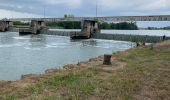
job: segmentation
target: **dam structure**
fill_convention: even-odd
[[[19,29],[19,33],[22,35],[27,34],[39,34],[43,32],[46,32],[47,29],[46,24],[44,21],[34,20],[32,20],[31,23],[30,27],[26,28],[23,28]]]
[[[11,30],[9,29],[12,28],[13,24],[12,21],[6,20],[0,20],[0,32],[3,32]]]
[[[58,18],[12,18],[7,20],[11,22],[16,21],[30,21],[31,23],[30,27],[27,29],[19,29],[19,32],[22,34],[26,33],[31,34],[44,34],[57,35],[66,36],[70,36],[71,39],[86,39],[91,38],[100,39],[119,40],[127,41],[131,41],[150,42],[158,42],[163,40],[162,36],[158,36],[140,35],[134,35],[116,34],[102,34],[100,31],[99,27],[98,22],[125,22],[144,21],[170,21],[170,15],[153,15],[149,16],[117,16],[99,17],[76,17]],[[47,22],[58,22],[62,21],[77,21],[81,22],[81,31],[79,32],[63,32],[57,31],[59,32],[53,32],[49,30],[48,29],[45,24]],[[5,26],[2,24],[0,24],[0,27]],[[166,37],[166,39],[169,39],[169,37]]]

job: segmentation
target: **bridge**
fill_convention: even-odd
[[[126,21],[170,21],[170,15],[153,15],[149,16],[110,16],[106,17],[108,16],[104,17],[75,17],[59,18],[12,18],[8,20],[11,21],[27,21],[36,20],[50,22],[66,21],[75,21],[90,20],[96,20],[100,22],[103,22],[108,21],[112,22],[119,21],[117,22]]]

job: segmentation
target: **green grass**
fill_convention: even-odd
[[[143,98],[147,97],[153,100],[165,100],[170,98],[170,76],[169,72],[170,68],[170,50],[163,48],[159,49],[155,48],[151,50],[149,46],[147,47],[141,47],[131,50],[127,56],[118,56],[119,60],[128,63],[124,69],[110,72],[111,71],[107,72],[103,70],[99,66],[95,66],[84,70],[78,70],[64,71],[59,75],[55,75],[48,78],[42,79],[36,84],[31,86],[24,89],[9,92],[4,95],[0,95],[1,99],[6,100],[15,100],[19,99],[40,100],[87,100],[92,99],[96,100],[101,99],[114,100],[112,99],[119,100],[128,100],[139,99],[138,96],[143,96]],[[141,95],[142,91],[147,91],[145,95]]]

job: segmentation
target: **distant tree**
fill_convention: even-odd
[[[168,26],[166,27],[161,28],[165,30],[170,30],[170,26]]]
[[[29,22],[24,22],[18,21],[14,21],[13,24],[14,25],[27,26],[29,26]]]
[[[59,27],[65,29],[81,29],[81,22],[67,21],[65,22],[49,22],[48,21],[47,26],[54,27]]]
[[[115,23],[111,23],[103,22],[105,23],[100,23],[100,28],[103,29],[113,29],[124,30],[128,29],[129,30],[137,30],[138,28],[136,24],[137,23],[132,22],[128,23],[130,22],[125,22]]]
[[[131,22],[131,23],[126,22],[116,23],[112,23],[102,22],[104,23],[99,23],[99,28],[102,29],[113,29],[124,30],[128,30],[126,29],[131,30],[137,30],[138,28],[136,24],[136,23]],[[68,21],[66,22],[49,22],[48,21],[47,26],[58,27],[66,29],[81,29],[81,22]]]
[[[110,25],[108,23],[104,22],[105,23],[101,23],[100,26],[101,29],[110,29]]]
[[[67,14],[64,14],[64,18],[67,18]]]
[[[73,18],[75,16],[72,14],[64,14],[64,18]]]

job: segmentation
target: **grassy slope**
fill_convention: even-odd
[[[168,45],[164,45],[161,47],[155,47],[152,51],[149,46],[147,47],[140,47],[135,49],[129,50],[127,54],[122,53],[114,54],[114,56],[117,60],[128,63],[123,69],[114,70],[110,71],[102,69],[102,66],[95,66],[88,68],[83,69],[65,70],[62,71],[58,74],[51,76],[47,78],[43,78],[39,79],[38,83],[35,84],[23,89],[18,89],[11,91],[6,92],[8,93],[2,94],[0,92],[0,98],[6,100],[15,100],[19,99],[30,100],[70,100],[114,100],[112,99],[119,100],[130,100],[134,99],[145,100],[166,100],[170,99],[170,42]]]

